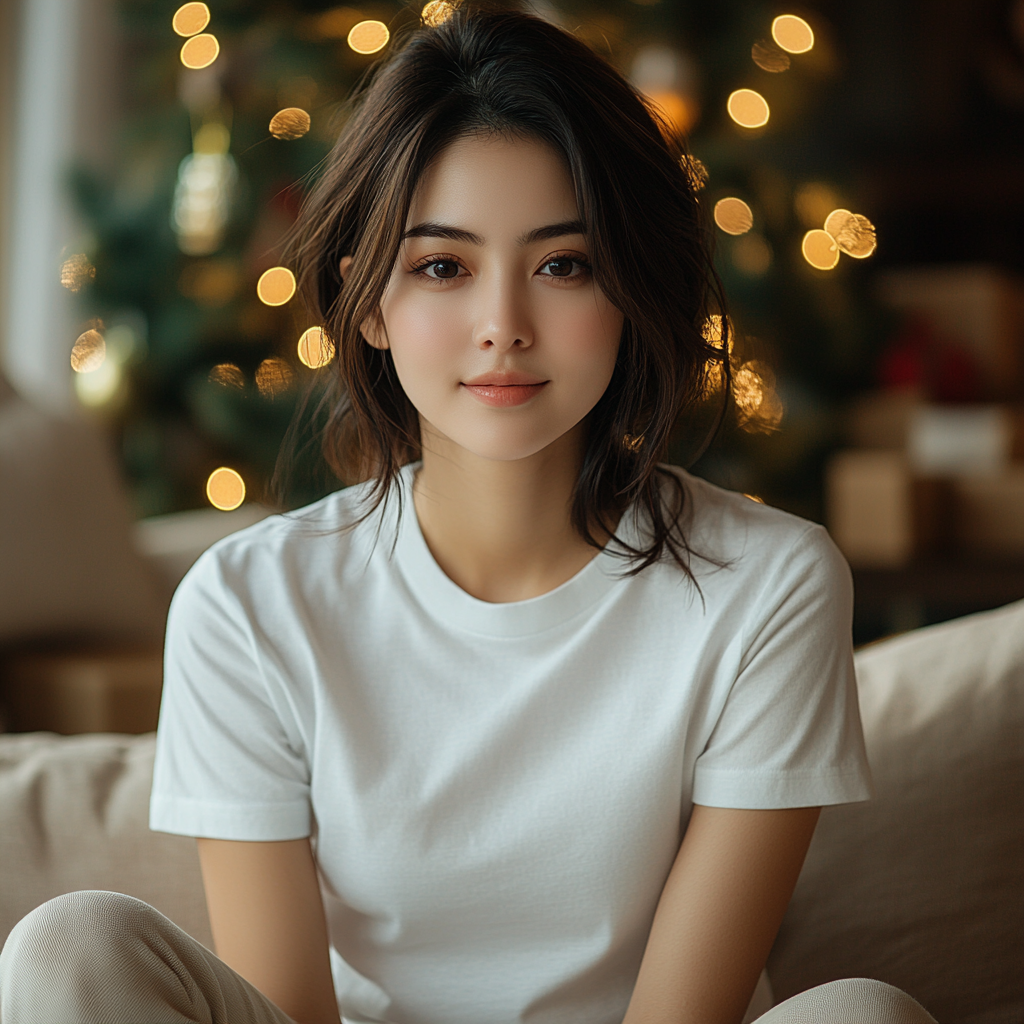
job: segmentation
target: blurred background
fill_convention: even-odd
[[[311,0],[225,0],[181,5],[163,0],[5,0],[0,11],[0,693],[7,728],[151,728],[159,695],[159,643],[167,601],[179,578],[208,543],[269,513],[276,452],[304,394],[328,372],[331,345],[299,307],[279,246],[345,117],[350,90],[411,26],[444,19],[447,4],[379,0],[342,6]],[[691,143],[690,171],[714,228],[735,334],[735,392],[722,434],[693,470],[726,487],[826,524],[853,566],[857,595],[854,639],[859,643],[1024,597],[1024,187],[1024,0],[822,0],[797,4],[738,0],[536,0],[535,11],[575,33],[627,75]],[[307,443],[281,501],[293,508],[335,489]],[[681,434],[672,459],[688,464],[699,424]],[[299,440],[315,439],[316,423],[300,423]]]

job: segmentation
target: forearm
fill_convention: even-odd
[[[725,810],[697,806],[659,903],[638,978],[623,1024],[740,1024],[788,904],[818,817],[818,808],[764,811]]]

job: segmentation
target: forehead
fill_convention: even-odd
[[[488,135],[468,135],[458,139],[441,152],[427,168],[415,190],[409,214],[409,225],[429,221],[474,230],[485,238],[505,227],[517,232],[544,224],[576,219],[578,212],[572,179],[561,155],[546,143],[530,138],[510,138]]]

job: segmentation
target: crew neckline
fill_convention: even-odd
[[[554,629],[594,605],[618,584],[625,582],[622,572],[629,567],[626,560],[604,548],[572,577],[552,590],[538,596],[518,601],[493,603],[472,596],[447,576],[430,551],[421,530],[413,499],[412,484],[421,463],[415,462],[402,467],[398,479],[402,510],[394,552],[396,562],[411,591],[425,610],[451,627],[470,632],[498,637],[519,637]],[[633,510],[631,506],[623,513],[616,535],[631,545],[637,544]]]

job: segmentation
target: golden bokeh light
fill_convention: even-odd
[[[262,274],[257,283],[257,294],[261,302],[269,306],[280,306],[285,304],[294,296],[296,289],[296,280],[291,270],[282,266],[277,266],[269,269]]]
[[[211,369],[208,379],[212,383],[237,390],[245,390],[245,379],[243,373],[239,367],[232,363],[223,363],[215,366]]]
[[[712,314],[705,321],[702,327],[701,333],[705,340],[715,344],[720,344],[723,339],[723,326],[728,328],[730,340],[730,352],[732,349],[733,327],[731,318],[726,318],[723,325],[723,317],[719,314]]]
[[[659,114],[664,118],[675,133],[685,135],[696,125],[700,112],[699,107],[695,99],[673,90],[647,92],[648,99],[655,105]]]
[[[71,352],[70,361],[72,369],[78,374],[86,374],[97,371],[106,359],[106,344],[103,336],[97,329],[90,329],[80,334],[76,340]]]
[[[284,393],[290,388],[294,378],[293,371],[286,361],[278,357],[270,357],[262,361],[257,368],[255,375],[256,384],[259,392],[263,397],[272,399]]]
[[[246,493],[245,483],[238,472],[228,467],[219,467],[209,475],[206,485],[206,495],[211,505],[222,511],[230,511],[236,509],[243,503]]]
[[[382,22],[375,20],[365,20],[356,24],[348,33],[347,40],[349,47],[354,51],[361,54],[370,54],[378,52],[388,43],[390,36],[387,26]]]
[[[826,220],[824,229],[835,241],[841,251],[854,258],[863,259],[872,255],[877,247],[876,229],[868,218],[843,209],[837,209],[832,212]]]
[[[302,137],[310,130],[311,122],[310,115],[304,109],[296,107],[288,107],[277,112],[270,121],[269,130],[274,137],[284,140],[294,140]]]
[[[91,263],[85,254],[74,254],[62,263],[60,275],[60,282],[63,287],[73,292],[78,293],[88,281],[95,279],[97,269]]]
[[[767,102],[763,96],[754,90],[743,88],[731,93],[727,101],[727,111],[734,122],[744,128],[753,129],[759,128],[767,124],[770,116],[770,110]]]
[[[420,18],[423,24],[430,27],[438,27],[451,17],[454,9],[451,3],[446,0],[431,0],[423,7]]]
[[[805,228],[811,228],[821,226],[832,210],[839,206],[839,197],[833,188],[825,182],[812,181],[801,184],[797,189],[794,198],[794,206],[798,217]]]
[[[794,54],[806,53],[814,47],[814,34],[810,25],[803,19],[795,15],[780,15],[773,20],[771,30],[772,36],[776,43],[784,50]]]
[[[203,31],[210,22],[211,14],[207,4],[200,2],[190,2],[180,6],[173,16],[172,21],[173,30],[179,35],[185,37],[191,37]]]
[[[709,173],[705,164],[693,155],[685,155],[681,158],[680,163],[692,189],[696,191],[703,189],[709,179]]]
[[[784,414],[784,407],[775,390],[775,376],[770,367],[762,363],[754,361],[742,364],[732,375],[732,397],[737,407],[739,426],[746,431],[767,433],[778,429]]]
[[[715,204],[713,214],[715,222],[720,229],[731,235],[741,235],[752,229],[754,221],[753,214],[749,206],[743,200],[736,197],[728,197],[720,200]]]
[[[210,66],[217,58],[220,51],[220,45],[215,35],[204,33],[188,39],[182,47],[180,57],[182,64],[189,69],[200,69]]]
[[[749,277],[759,277],[765,274],[771,265],[773,257],[772,249],[766,239],[760,233],[752,232],[738,239],[734,244],[732,250],[732,261],[739,271]]]
[[[759,40],[752,45],[751,58],[756,65],[763,70],[770,73],[779,73],[787,71],[791,65],[791,60],[788,54],[775,44],[765,40]]]
[[[744,496],[755,503],[764,504],[764,500],[760,497],[756,495],[748,493],[744,493]]]
[[[74,386],[77,397],[83,405],[96,408],[106,405],[118,394],[123,378],[123,372],[120,364],[112,358],[105,358],[97,368],[89,372],[75,374]]]
[[[302,364],[311,369],[318,369],[328,364],[333,359],[335,351],[333,343],[321,326],[317,326],[306,329],[300,337],[297,346],[298,358]]]
[[[832,270],[838,263],[840,256],[840,250],[833,237],[823,229],[814,229],[807,232],[804,236],[801,247],[804,258],[811,266],[824,271]]]

